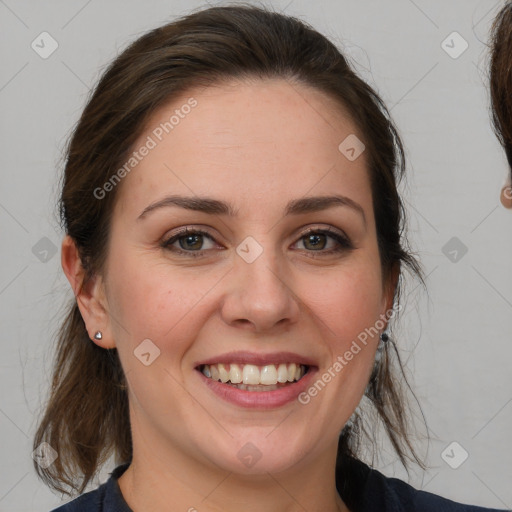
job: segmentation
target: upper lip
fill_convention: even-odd
[[[291,352],[260,353],[239,351],[220,354],[197,362],[194,367],[221,363],[222,364],[250,364],[258,366],[263,366],[272,364],[291,363],[296,363],[308,366],[315,366],[315,361],[309,357]]]

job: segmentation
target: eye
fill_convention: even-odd
[[[315,257],[337,253],[353,249],[353,245],[350,240],[346,235],[337,232],[330,229],[311,229],[304,233],[303,233],[297,244],[301,243],[307,252],[317,252],[321,254],[311,254],[311,256]],[[329,238],[331,242],[329,245]]]
[[[331,255],[336,253],[345,252],[354,248],[349,238],[345,235],[330,229],[309,229],[301,235],[299,239],[294,245],[300,244],[304,245],[298,249],[308,252],[310,257],[319,257]],[[200,229],[192,229],[186,228],[174,234],[166,240],[162,242],[161,246],[166,249],[178,255],[183,256],[197,257],[204,256],[205,251],[211,249],[219,248],[214,239],[209,233]]]
[[[194,257],[200,256],[203,254],[203,250],[213,248],[214,243],[211,247],[204,247],[205,238],[213,243],[214,239],[205,231],[197,229],[191,229],[185,228],[185,229],[176,234],[173,235],[162,243],[162,247],[178,254],[185,254]],[[174,246],[177,243],[179,247]]]

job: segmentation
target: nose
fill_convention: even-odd
[[[300,301],[294,289],[291,273],[286,271],[284,262],[278,259],[273,251],[267,248],[263,248],[263,252],[254,261],[249,262],[237,254],[234,257],[234,270],[228,274],[229,281],[221,308],[222,319],[229,325],[259,333],[271,331],[276,329],[287,328],[298,321],[300,310]]]

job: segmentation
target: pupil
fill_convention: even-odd
[[[320,245],[322,241],[320,237],[321,237],[325,236],[321,234],[315,234],[313,235],[309,235],[308,239],[308,243],[310,243],[314,246],[312,247],[318,247],[319,243]]]
[[[190,247],[183,247],[183,245],[182,244],[182,248],[200,248],[198,247],[191,247],[195,244],[201,245],[201,243],[199,242],[201,235],[189,235],[185,237],[185,245],[187,245]]]

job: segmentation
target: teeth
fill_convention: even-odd
[[[233,384],[242,383],[242,370],[241,370],[239,365],[235,364],[232,364],[228,373],[229,377],[229,379]],[[210,365],[213,366],[215,365]]]
[[[237,384],[239,389],[254,391],[278,389],[277,383],[283,384],[300,380],[306,372],[306,366],[294,363],[274,365],[275,364],[266,365],[261,367],[250,364],[241,365],[235,364],[219,364],[210,365],[203,365],[202,373],[207,377],[226,383]],[[261,389],[260,385],[267,386]]]
[[[289,365],[288,370],[288,382],[293,382],[295,379],[296,367],[298,366],[294,363],[293,363]]]
[[[260,384],[260,371],[258,367],[254,365],[244,365],[242,373],[243,377],[243,384],[255,385]]]
[[[221,382],[226,383],[229,379],[229,374],[224,365],[222,364],[218,364],[218,369],[219,375]]]
[[[266,365],[261,369],[260,374],[260,383],[266,385],[272,385],[277,383],[277,368],[273,365]]]
[[[288,381],[288,373],[287,366],[284,364],[280,364],[277,370],[277,382],[282,383],[284,383]]]

